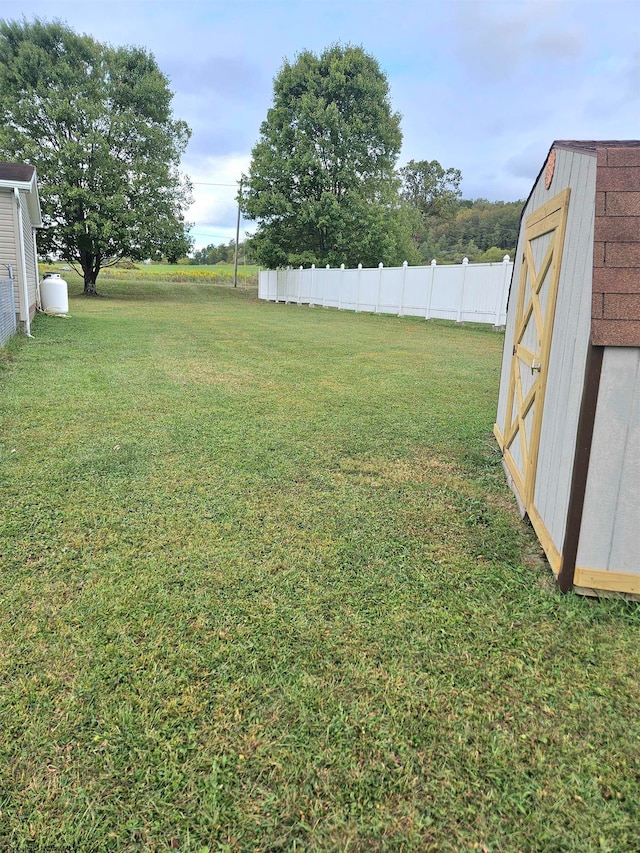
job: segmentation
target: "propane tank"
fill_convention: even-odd
[[[40,298],[42,310],[46,313],[57,315],[67,315],[69,310],[67,282],[57,273],[49,273],[44,276],[40,286]]]

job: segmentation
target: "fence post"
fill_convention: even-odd
[[[325,282],[323,291],[322,304],[323,307],[326,307],[326,298],[327,286],[328,276],[325,276]],[[330,270],[330,266],[328,263],[326,266],[326,270]]]
[[[360,262],[358,265],[357,283],[356,294],[356,301],[355,312],[359,311],[360,286],[361,282],[361,277],[362,265]]]
[[[299,267],[298,283],[297,292],[297,303],[299,306],[301,301],[300,297],[301,285],[303,274],[303,267],[301,264]]]
[[[465,282],[466,278],[467,268],[469,261],[467,257],[465,257],[462,262],[463,270],[462,286],[460,302],[458,313],[458,316],[456,322],[461,324],[462,320],[462,316],[464,300],[465,292]]]
[[[291,281],[291,273],[292,267],[288,266],[287,268],[287,272],[285,280],[284,294],[284,302],[287,306],[289,303],[289,289]]]
[[[283,292],[278,294],[279,297],[282,297],[282,299],[278,298],[277,302],[278,301],[282,301],[286,304],[288,304],[288,291],[290,278],[291,266],[287,265],[285,272],[283,288],[282,287]]]
[[[314,283],[314,278],[315,264],[311,264],[310,281],[310,288],[309,303],[309,307],[314,307],[313,298],[314,293],[313,289]]]
[[[431,269],[430,284],[425,315],[425,319],[430,319],[431,306],[432,302],[435,275],[436,271],[436,266],[437,264],[436,259],[432,259],[430,267]]]
[[[338,310],[341,310],[341,297],[343,289],[344,274],[345,266],[343,262],[340,266],[340,270],[341,270],[339,282],[338,301]]]
[[[503,279],[501,291],[498,298],[498,302],[496,307],[494,327],[498,328],[502,326],[501,317],[504,307],[505,317],[505,325],[506,323],[506,306],[508,289],[511,277],[510,258],[508,254],[506,254],[503,259]]]
[[[382,261],[379,264],[379,278],[377,299],[375,313],[379,313],[380,302],[382,282],[383,272],[383,265]]]
[[[398,316],[403,316],[404,312],[404,305],[405,289],[407,272],[408,262],[405,260],[403,263],[402,288]]]

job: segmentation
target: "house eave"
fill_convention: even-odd
[[[38,228],[43,227],[39,196],[37,186],[37,180],[35,170],[30,181],[23,181],[0,179],[0,189],[7,189],[11,191],[16,189],[27,193],[27,205],[29,210],[32,226]]]

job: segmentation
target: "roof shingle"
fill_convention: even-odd
[[[22,182],[30,182],[35,172],[35,167],[29,164],[0,162],[0,180]]]

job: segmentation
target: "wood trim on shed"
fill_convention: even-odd
[[[615,572],[604,570],[575,567],[573,590],[579,591],[583,594],[600,595],[605,591],[624,594],[632,597],[640,596],[640,575],[634,576],[627,573]]]
[[[562,556],[558,550],[540,514],[534,504],[527,510],[527,514],[554,574],[557,577],[561,568]]]
[[[568,591],[573,587],[580,532],[582,523],[585,495],[588,475],[602,365],[604,354],[604,347],[596,347],[590,346],[587,352],[583,390],[579,416],[566,525],[558,578],[558,583],[563,593]]]

